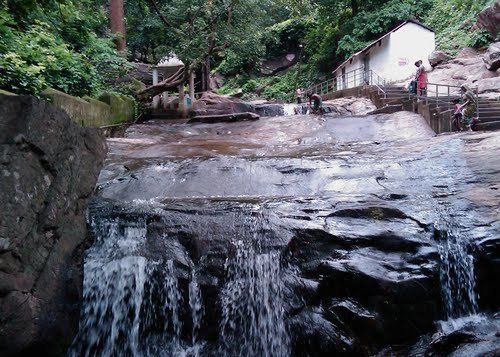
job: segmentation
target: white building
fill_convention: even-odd
[[[422,60],[425,67],[430,68],[428,57],[435,49],[435,34],[433,30],[417,21],[409,20],[404,22],[360,51],[351,56],[333,71],[333,77],[337,84],[337,89],[351,88],[369,83],[377,83],[377,75],[389,82],[404,80],[410,78],[415,72],[416,68],[414,64],[417,60]]]

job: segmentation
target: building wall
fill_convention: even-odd
[[[426,69],[430,70],[430,65],[428,61],[428,57],[435,49],[435,33],[413,23],[407,23],[407,24],[391,34],[390,47],[390,51],[389,70],[385,71],[385,78],[390,81],[409,79],[415,73],[416,69],[414,63],[421,58]]]
[[[346,74],[345,79],[345,86],[342,77],[342,68],[339,69],[336,74],[337,80],[337,88],[339,89],[352,88],[357,86],[362,85],[363,82],[362,71],[355,71],[363,67],[363,62],[361,56],[359,56],[352,59],[352,62],[347,62],[344,66]]]
[[[391,52],[392,48],[391,43],[391,37],[387,36],[378,43],[373,46],[367,53],[363,54],[363,56],[368,54],[369,58],[369,66],[373,71],[384,79],[386,79],[391,76],[392,66],[388,63],[388,59],[391,58]]]
[[[343,66],[347,73],[359,68],[364,67],[364,59],[367,54],[369,57],[369,67],[378,75],[389,82],[394,81],[408,79],[415,73],[416,68],[414,64],[418,59],[422,59],[426,68],[430,69],[430,65],[428,61],[428,57],[435,48],[435,37],[434,33],[416,24],[410,22],[383,39],[372,47],[366,52],[357,56]],[[350,88],[364,84],[364,79],[358,72],[355,79],[352,73],[348,76],[346,85],[344,88],[341,75],[343,68],[339,68],[333,77],[337,79],[338,89]],[[377,81],[374,77],[372,81]]]

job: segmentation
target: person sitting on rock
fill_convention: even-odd
[[[471,128],[474,120],[474,116],[476,113],[477,105],[475,93],[465,84],[461,86],[462,99],[463,103],[461,106],[462,120],[462,124],[466,129],[472,130]]]
[[[427,89],[427,74],[423,65],[423,63],[421,59],[414,63],[417,68],[417,70],[415,76],[415,80],[417,84],[417,95],[424,96],[426,95]]]
[[[321,96],[316,93],[308,93],[309,103],[309,105],[312,109],[312,113],[315,114],[323,114],[322,100]],[[312,103],[312,108],[311,106]]]

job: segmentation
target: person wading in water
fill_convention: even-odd
[[[312,109],[312,114],[317,114],[322,115],[323,113],[322,100],[321,96],[316,93],[312,94],[313,93],[308,93],[309,101],[309,105]]]

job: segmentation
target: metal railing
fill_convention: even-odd
[[[371,85],[376,86],[380,93],[381,93],[386,97],[386,80],[377,74],[377,73],[370,69],[366,70],[363,68],[358,68],[342,74],[326,81],[310,86],[304,94],[309,93],[316,93],[320,95],[324,95],[330,93],[345,89],[353,88],[364,85]]]
[[[446,112],[454,110],[454,105],[461,101],[462,96],[461,87],[457,86],[427,82],[426,85],[425,95],[417,95],[418,99],[425,101],[426,106],[430,103],[435,104],[440,107],[447,107],[447,110],[443,111]],[[476,109],[476,116],[479,117],[479,100],[478,89],[476,89],[474,95],[475,93]],[[413,94],[409,91],[409,97],[411,98]]]

